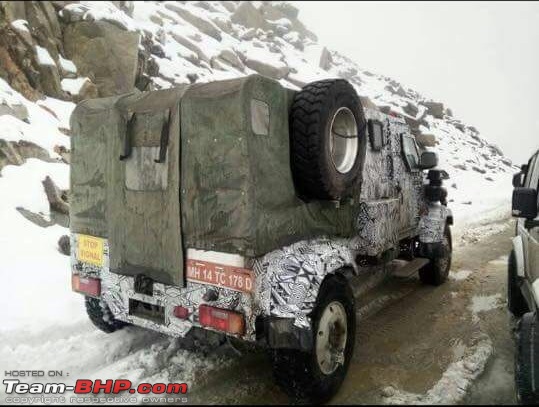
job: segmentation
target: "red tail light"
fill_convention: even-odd
[[[95,297],[99,297],[101,292],[101,288],[100,279],[80,277],[79,275],[72,275],[72,291],[78,292],[89,295]]]
[[[206,305],[201,305],[199,308],[199,321],[202,326],[206,326],[233,334],[237,334],[242,335],[245,330],[245,322],[242,314],[232,311],[213,307]]]
[[[173,310],[173,313],[175,317],[182,319],[187,319],[189,315],[189,310],[186,308],[182,306],[175,306]]]

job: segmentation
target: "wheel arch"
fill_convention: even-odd
[[[525,277],[525,272],[524,253],[522,237],[518,235],[512,238],[512,248],[514,255],[515,264],[517,276],[522,278]]]
[[[300,242],[285,248],[269,253],[260,260],[258,266],[258,271],[261,281],[260,285],[261,311],[265,316],[272,317],[293,319],[296,327],[311,330],[311,321],[309,315],[314,309],[320,288],[325,280],[330,276],[336,276],[344,279],[348,283],[349,278],[357,273],[357,268],[352,250],[344,243],[324,239],[324,240]]]

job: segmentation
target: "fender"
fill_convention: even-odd
[[[523,278],[525,277],[524,256],[522,237],[518,235],[513,237],[512,241],[513,251],[515,255],[515,260],[516,266],[517,276]]]
[[[421,243],[438,243],[442,241],[444,236],[444,231],[446,224],[453,225],[453,216],[451,210],[446,206],[436,202],[430,202],[427,208],[427,213],[421,216],[419,223],[419,239]]]
[[[319,289],[325,277],[336,272],[344,267],[352,267],[357,273],[357,267],[354,260],[355,256],[348,240],[342,239],[317,239],[315,240],[301,241],[291,245],[267,254],[257,261],[254,268],[258,287],[259,305],[263,314],[270,317],[289,318],[293,319],[295,327],[311,329],[310,313],[314,309]]]

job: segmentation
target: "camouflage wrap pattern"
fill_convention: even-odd
[[[108,250],[104,256],[104,263],[102,267],[91,266],[76,260],[75,246],[72,246],[73,273],[86,277],[101,278],[102,298],[108,306],[116,319],[174,336],[185,336],[194,325],[200,327],[198,319],[198,309],[201,304],[207,304],[215,307],[233,310],[243,314],[246,322],[246,332],[243,339],[255,341],[255,321],[257,316],[269,316],[294,319],[295,325],[301,328],[311,329],[311,322],[308,314],[313,310],[320,286],[325,277],[345,267],[355,268],[354,253],[350,240],[344,239],[335,240],[326,238],[299,242],[267,254],[254,261],[255,289],[252,295],[228,289],[188,281],[185,288],[154,282],[152,296],[138,293],[134,289],[134,277],[112,273],[108,267],[109,261]],[[164,307],[165,311],[165,322],[159,323],[129,314],[129,298]],[[178,304],[189,309],[189,316],[185,320],[174,317],[173,310]],[[205,301],[204,296],[209,290],[217,293],[216,301]],[[78,235],[72,235],[72,241],[76,243]],[[109,248],[106,240],[105,247]]]
[[[368,142],[361,183],[350,199],[338,203],[316,201],[304,202],[296,196],[290,168],[288,121],[289,109],[294,93],[281,87],[278,82],[257,75],[232,80],[89,101],[79,104],[72,117],[73,138],[71,188],[72,271],[83,276],[102,278],[102,295],[116,318],[175,336],[183,336],[194,326],[198,326],[198,306],[205,304],[241,312],[246,318],[246,339],[255,340],[255,321],[257,316],[293,317],[296,327],[310,328],[309,313],[313,310],[320,286],[327,276],[347,266],[360,273],[355,261],[357,256],[376,256],[397,246],[401,238],[419,235],[421,242],[441,242],[448,208],[430,204],[427,214],[420,219],[419,213],[428,207],[422,195],[423,171],[409,171],[403,158],[401,138],[410,131],[403,120],[365,108],[365,117],[383,123],[383,147],[376,152]],[[250,260],[255,277],[255,290],[253,295],[184,280],[184,253],[187,248],[243,255]],[[104,267],[94,267],[76,260],[77,233],[105,238]],[[129,314],[129,298],[165,307],[165,322],[161,324]],[[153,296],[136,293],[133,284],[138,273],[153,279]],[[168,149],[165,163],[157,163],[152,159],[160,150],[163,126],[168,121]],[[123,161],[118,158],[124,152],[129,120],[136,113],[137,119],[129,139],[133,149],[130,157]],[[191,312],[186,320],[175,318],[172,311],[176,305],[187,307]],[[208,302],[204,298],[209,289],[217,292],[217,300]]]
[[[350,246],[350,241],[346,239],[318,239],[307,241],[302,241],[275,251],[264,256],[255,263],[255,272],[259,280],[257,284],[260,309],[267,315],[283,318],[293,318],[295,326],[310,329],[311,323],[308,315],[314,309],[318,292],[323,280],[329,275],[347,266],[355,268],[354,252]]]
[[[419,239],[422,243],[434,243],[441,242],[444,237],[444,232],[447,218],[452,215],[451,210],[438,202],[428,204],[428,210],[427,214],[421,217],[419,225],[420,230]]]

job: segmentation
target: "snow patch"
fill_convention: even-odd
[[[50,55],[47,49],[38,45],[35,46],[36,50],[37,58],[39,64],[41,65],[54,66],[56,65],[53,59]]]
[[[493,352],[493,345],[491,340],[487,336],[465,351],[466,355],[461,359],[455,362],[451,363],[438,382],[424,394],[416,394],[398,390],[390,386],[383,390],[384,404],[418,404],[422,405],[443,404],[456,404],[463,399],[467,391],[473,382],[483,371],[489,359]]]
[[[63,58],[60,54],[59,59],[59,63],[63,70],[69,73],[76,74],[77,72],[77,70],[75,65],[71,60]]]
[[[502,306],[502,297],[500,293],[492,295],[481,295],[472,297],[472,301],[469,308],[472,313],[472,320],[475,322],[479,321],[479,314],[485,312],[493,310]]]
[[[81,78],[70,79],[68,78],[62,79],[61,84],[62,89],[72,95],[77,95],[79,94],[81,89],[85,83],[90,81],[88,77],[83,77]]]
[[[499,265],[506,266],[508,263],[508,255],[502,255],[496,259],[489,261],[489,264],[494,265]]]
[[[30,32],[28,28],[28,23],[26,20],[22,19],[19,19],[12,21],[11,24],[12,27],[19,31]]]
[[[457,271],[450,271],[449,276],[452,279],[458,281],[464,280],[468,278],[472,273],[472,271],[468,270],[461,270]]]

